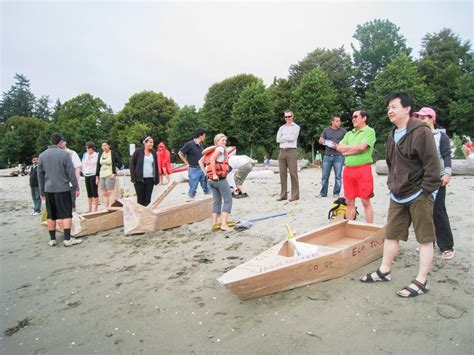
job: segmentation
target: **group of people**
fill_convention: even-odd
[[[388,136],[387,143],[386,159],[389,171],[387,183],[390,193],[390,202],[382,263],[379,269],[360,278],[362,282],[390,281],[392,263],[399,250],[399,241],[408,239],[409,226],[413,224],[417,240],[419,244],[420,262],[418,274],[412,282],[397,293],[400,297],[413,297],[428,292],[427,277],[432,264],[435,242],[442,252],[441,257],[446,260],[454,258],[454,242],[445,204],[446,188],[451,178],[451,160],[449,139],[443,131],[436,128],[436,113],[432,108],[424,107],[419,112],[413,112],[413,101],[409,94],[402,92],[391,94],[387,101],[388,118],[395,126]],[[355,201],[358,197],[363,205],[366,222],[373,223],[374,213],[371,202],[374,192],[372,171],[373,153],[376,137],[374,129],[368,126],[369,115],[365,109],[355,110],[352,116],[353,129],[347,132],[341,127],[340,116],[332,116],[331,126],[324,130],[318,142],[326,146],[323,162],[322,185],[319,197],[326,197],[328,192],[328,182],[331,169],[335,171],[334,197],[339,197],[343,185],[347,206],[346,218],[352,220],[356,217]],[[297,140],[300,128],[294,121],[293,113],[288,110],[285,114],[286,125],[281,126],[277,134],[277,141],[280,146],[279,162],[281,190],[277,201],[287,200],[287,175],[289,170],[291,181],[291,195],[289,201],[299,200],[299,190],[296,157]]]
[[[390,198],[382,263],[377,270],[361,277],[360,281],[367,283],[391,280],[392,263],[399,250],[399,241],[408,239],[409,226],[413,224],[420,254],[420,264],[417,276],[408,286],[397,292],[400,297],[413,297],[428,292],[427,279],[434,254],[434,243],[438,245],[444,259],[451,259],[454,255],[453,237],[445,204],[446,188],[451,178],[451,162],[449,138],[442,130],[436,129],[436,111],[426,106],[414,113],[411,95],[403,92],[391,94],[387,101],[388,117],[394,126],[386,142],[386,160],[389,171],[387,182]],[[38,157],[34,157],[31,181],[36,214],[40,208],[37,204],[38,193],[45,200],[48,214],[48,228],[51,238],[49,245],[56,246],[55,231],[55,221],[62,219],[66,246],[78,244],[80,240],[70,240],[71,216],[75,197],[79,196],[78,174],[81,170],[86,179],[90,210],[97,210],[97,184],[103,192],[108,206],[111,202],[117,172],[121,164],[118,155],[110,147],[110,142],[104,140],[101,154],[96,153],[92,142],[86,142],[87,151],[80,163],[74,152],[67,149],[65,139],[57,132],[51,136],[51,146]],[[355,203],[356,197],[362,201],[366,222],[373,223],[374,213],[371,202],[374,192],[372,171],[373,153],[376,137],[374,129],[368,125],[369,115],[366,110],[358,109],[352,115],[353,130],[347,132],[341,126],[340,116],[332,116],[331,125],[322,132],[319,142],[326,146],[323,162],[322,185],[319,197],[327,197],[330,172],[334,168],[335,176],[333,196],[338,197],[343,185],[347,206],[346,219],[354,219],[356,214]],[[244,197],[248,196],[243,190],[243,182],[252,168],[252,160],[245,156],[231,156],[227,148],[227,137],[221,133],[214,136],[214,146],[203,149],[207,133],[202,129],[197,129],[192,139],[184,144],[178,154],[188,168],[189,184],[188,198],[194,200],[199,184],[205,194],[213,194],[212,225],[223,231],[231,230],[227,220],[232,209],[232,197]],[[162,159],[169,164],[169,155],[159,151],[167,149],[162,142],[155,152],[153,137],[147,136],[142,141],[143,147],[135,151],[130,161],[130,174],[136,190],[138,204],[149,205],[154,185],[163,182],[160,175],[172,173],[169,165],[160,168],[158,162]],[[300,198],[296,150],[300,128],[294,121],[294,112],[286,111],[284,115],[286,123],[279,128],[276,139],[279,145],[280,194],[277,201],[287,200],[292,203]],[[291,191],[288,199],[288,172],[291,180]]]

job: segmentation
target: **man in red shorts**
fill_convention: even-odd
[[[376,141],[375,130],[368,126],[368,115],[367,111],[361,109],[354,112],[352,118],[353,125],[354,129],[346,134],[340,143],[336,146],[336,150],[345,155],[345,166],[343,172],[343,181],[344,193],[347,205],[346,216],[347,220],[353,220],[356,214],[355,199],[359,197],[363,205],[365,218],[367,223],[373,223],[374,215],[373,208],[370,200],[373,196],[373,180],[371,164],[373,163],[372,154],[374,146]]]

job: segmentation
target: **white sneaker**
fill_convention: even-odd
[[[48,243],[49,246],[52,247],[56,246],[57,245],[57,241],[55,240],[50,240]]]
[[[64,242],[63,242],[65,247],[73,246],[78,244],[82,243],[82,240],[80,239],[72,239],[68,240],[64,240]]]
[[[32,214],[33,216],[37,216],[41,214],[38,212],[33,212]]]

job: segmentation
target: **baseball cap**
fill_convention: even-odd
[[[432,108],[426,107],[422,107],[418,112],[414,112],[413,115],[416,119],[419,116],[431,116],[435,121],[436,119],[436,113]]]

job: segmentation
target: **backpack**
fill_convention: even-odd
[[[344,219],[346,218],[346,214],[347,206],[346,201],[344,197],[339,197],[338,199],[334,201],[332,206],[330,210],[328,212],[328,219],[334,219],[342,215]],[[358,216],[357,208],[356,209],[356,215],[354,219],[355,221],[357,214]]]
[[[228,154],[226,149],[224,149],[224,162],[215,162],[215,167],[216,173],[219,179],[220,180],[225,179],[230,171],[228,161]],[[204,161],[204,165],[206,169],[206,177],[212,181],[213,175],[212,170],[210,166],[210,159],[216,148],[216,146],[210,146],[203,150]]]

